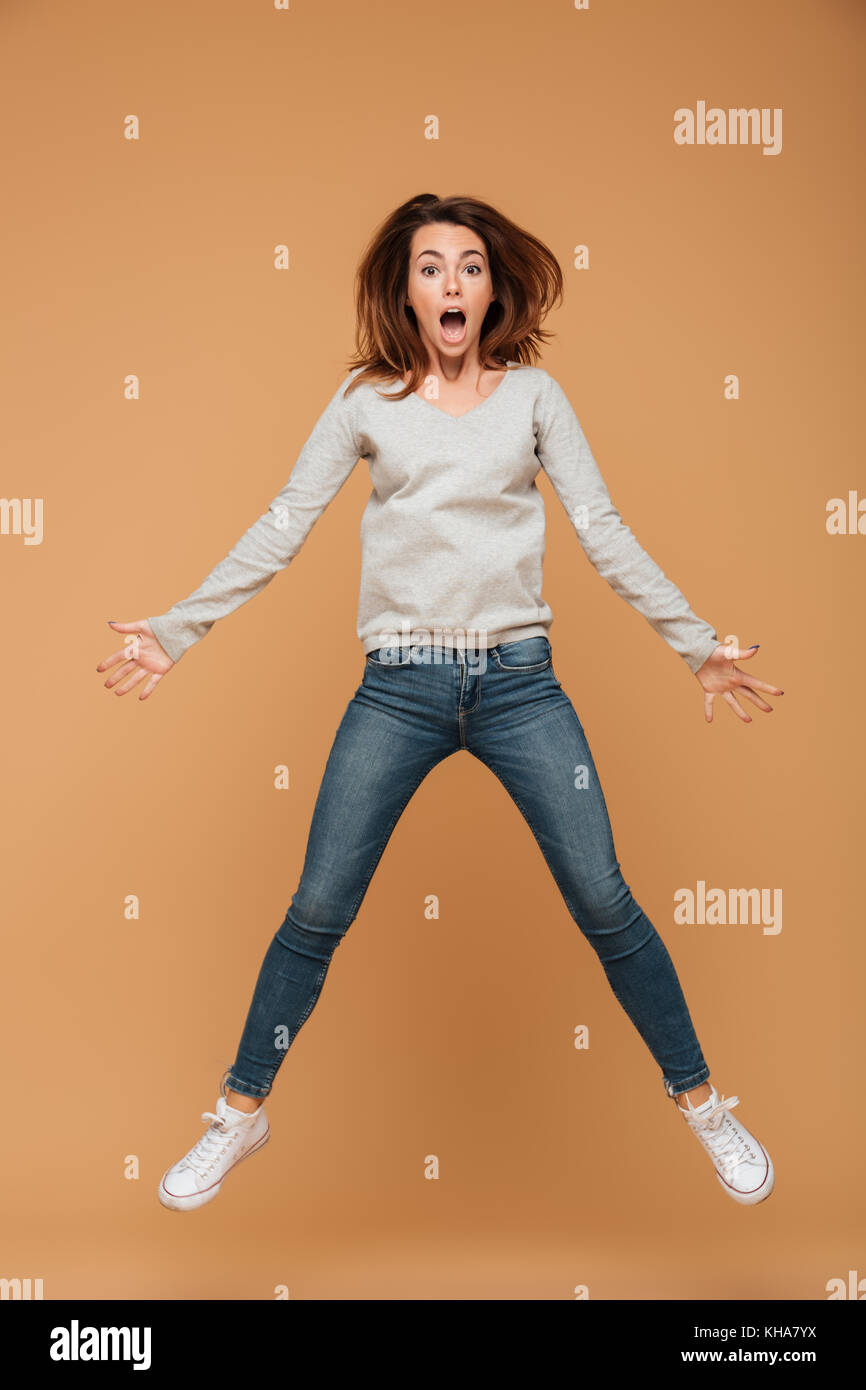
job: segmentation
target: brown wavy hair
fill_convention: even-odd
[[[481,369],[499,369],[509,360],[534,366],[544,341],[554,335],[540,326],[548,311],[563,298],[563,276],[558,261],[548,247],[488,203],[469,196],[457,195],[444,198],[426,192],[406,201],[392,212],[373,234],[358,265],[355,278],[356,318],[354,355],[348,360],[347,370],[364,367],[347,387],[346,395],[364,380],[389,382],[404,377],[409,383],[390,398],[403,399],[418,388],[428,371],[428,355],[418,331],[415,312],[406,302],[411,244],[416,229],[430,223],[445,222],[472,229],[483,240],[488,258],[495,300],[491,302],[483,322],[479,342]]]

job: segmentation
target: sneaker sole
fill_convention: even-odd
[[[214,1199],[228,1176],[245,1159],[259,1151],[270,1139],[270,1130],[269,1126],[264,1135],[249,1149],[234,1162],[219,1181],[207,1189],[187,1196],[176,1196],[168,1192],[164,1185],[167,1172],[163,1174],[158,1191],[159,1200],[166,1209],[174,1211],[185,1211],[199,1208]]]

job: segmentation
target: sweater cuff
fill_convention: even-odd
[[[183,655],[198,639],[194,636],[184,635],[174,630],[170,619],[165,614],[153,617],[148,617],[148,621],[157,640],[170,658],[177,663]]]
[[[683,657],[692,674],[696,673],[721,643],[714,634],[688,653],[683,653]]]

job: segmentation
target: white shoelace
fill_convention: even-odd
[[[721,1097],[710,1110],[702,1115],[697,1115],[682,1107],[684,1115],[696,1132],[700,1140],[727,1174],[731,1173],[738,1163],[744,1160],[751,1151],[749,1139],[744,1135],[739,1135],[735,1123],[722,1127],[728,1117],[726,1113],[739,1103],[739,1098],[735,1096],[728,1098]]]
[[[235,1129],[229,1132],[225,1127],[226,1121],[213,1112],[202,1112],[201,1118],[214,1121],[182,1162],[201,1177],[205,1177],[216,1160],[238,1136],[240,1129]]]

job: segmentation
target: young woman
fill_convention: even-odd
[[[719,1182],[734,1200],[750,1205],[770,1196],[774,1169],[764,1146],[731,1113],[739,1098],[719,1098],[705,1062],[670,955],[621,874],[602,790],[582,725],[554,670],[548,632],[553,615],[541,592],[545,529],[543,498],[534,479],[544,467],[593,566],[680,655],[703,688],[706,720],[718,694],[748,723],[734,690],[768,713],[773,708],[756,693],[783,694],[733,665],[755,653],[724,645],[638,543],[615,509],[573,409],[556,380],[531,362],[547,333],[539,324],[562,293],[562,271],[549,249],[494,208],[472,197],[421,195],[400,206],[375,233],[358,269],[356,348],[351,368],[314,426],[282,491],[196,591],[162,615],[111,626],[135,637],[96,668],[113,670],[105,685],[123,695],[146,680],[139,697],[146,700],[187,649],[288,565],[360,458],[369,464],[372,490],[361,521],[362,567],[357,629],[365,657],[363,677],[339,724],[318,794],[299,886],[265,954],[234,1062],[223,1077],[207,1131],[160,1179],[159,1200],[171,1210],[192,1210],[214,1199],[228,1173],[270,1138],[263,1104],[286,1053],[317,1002],[332,955],[355,917],[393,829],[416,788],[439,761],[462,749],[484,762],[509,791],[535,836],[571,915],[596,952],[612,989],[662,1071],[663,1087],[712,1159]]]

